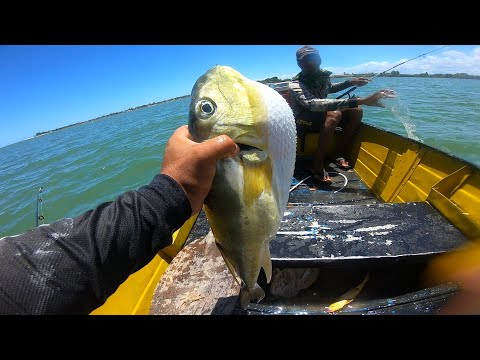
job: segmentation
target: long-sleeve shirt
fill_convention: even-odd
[[[289,89],[290,103],[296,119],[303,118],[310,119],[309,113],[314,113],[338,110],[349,108],[357,107],[357,99],[327,99],[328,94],[338,92],[352,86],[349,80],[338,83],[332,84],[330,77],[331,72],[320,69],[320,72],[311,77],[300,73],[292,79],[289,85]],[[314,116],[315,114],[310,114]]]
[[[87,314],[103,304],[107,299],[129,275],[140,269],[152,260],[159,250],[172,243],[172,235],[192,214],[191,205],[184,191],[178,183],[167,175],[156,175],[150,184],[142,187],[136,191],[128,191],[118,197],[115,201],[103,203],[77,217],[61,219],[49,225],[43,225],[32,229],[20,235],[8,236],[0,239],[0,314]]]

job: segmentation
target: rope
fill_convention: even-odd
[[[337,172],[328,172],[329,176],[331,174],[337,174],[343,177],[345,181],[342,187],[334,192],[335,193],[337,193],[342,190],[346,187],[348,183],[348,179],[344,174]],[[312,176],[310,175],[309,175],[290,188],[289,192],[291,192],[305,181],[309,179]]]
[[[292,191],[305,181],[309,179],[312,176],[310,175],[300,181],[292,187],[291,188],[289,191],[290,192]]]
[[[345,180],[344,185],[339,189],[333,192],[336,193],[340,191],[346,187],[348,183],[348,179],[344,174],[337,172],[328,172],[329,176],[331,174],[337,174],[342,176]]]

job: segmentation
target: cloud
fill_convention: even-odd
[[[458,73],[466,73],[472,75],[480,75],[480,46],[474,49],[469,53],[453,50],[448,50],[436,55],[429,55],[413,60],[401,65],[396,68],[388,71],[396,70],[403,74],[415,74],[427,72],[430,74],[445,73],[453,74]],[[382,61],[383,62],[373,61],[349,67],[330,67],[329,69],[333,74],[354,73],[380,73],[399,64],[409,59],[400,59],[394,62]]]

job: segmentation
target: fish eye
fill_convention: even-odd
[[[196,108],[198,117],[202,119],[206,119],[208,118],[215,113],[216,107],[215,103],[209,99],[202,99],[197,102]]]

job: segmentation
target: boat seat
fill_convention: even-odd
[[[275,237],[270,243],[271,256],[274,267],[296,267],[341,266],[351,263],[357,265],[361,263],[382,263],[394,261],[420,262],[433,255],[452,250],[469,241],[465,236],[427,202],[412,202],[410,203],[389,203],[353,205],[299,205],[287,207],[279,229]]]

